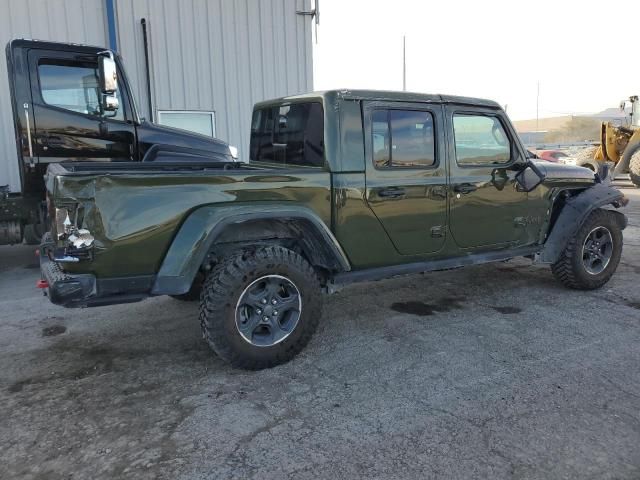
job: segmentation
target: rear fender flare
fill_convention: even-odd
[[[539,260],[543,263],[555,263],[560,257],[571,237],[575,234],[592,211],[601,207],[617,208],[625,204],[625,198],[623,193],[609,185],[600,183],[593,186],[566,201],[555,223],[546,240]],[[627,224],[626,216],[620,212],[615,212],[623,229]]]
[[[151,293],[155,295],[174,295],[186,293],[190,288],[195,277],[216,242],[228,227],[235,228],[240,224],[260,220],[291,220],[305,225],[307,232],[311,229],[314,239],[323,242],[319,248],[320,254],[330,258],[337,271],[350,271],[350,264],[343,250],[328,227],[317,214],[305,207],[300,207],[253,205],[255,206],[208,206],[199,208],[192,212],[183,223],[171,244],[158,271]]]

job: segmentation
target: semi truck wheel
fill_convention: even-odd
[[[27,245],[39,245],[43,234],[43,229],[41,224],[29,224],[25,225],[23,234],[24,240]]]
[[[622,228],[614,214],[602,209],[598,209],[592,212],[573,237],[569,241],[559,260],[550,267],[555,278],[569,288],[584,290],[597,289],[607,283],[616,270],[620,260],[623,242]]]
[[[629,166],[629,172],[630,178],[632,182],[636,187],[640,187],[640,147],[631,155]]]
[[[303,349],[316,329],[321,315],[322,302],[319,280],[312,266],[299,254],[280,246],[268,246],[237,252],[215,266],[204,283],[200,307],[200,320],[204,338],[217,355],[237,367],[254,370],[272,367],[287,362]]]

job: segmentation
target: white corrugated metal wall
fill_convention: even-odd
[[[297,15],[296,11],[310,9],[310,0],[115,0],[118,51],[122,55],[142,115],[151,118],[148,108],[141,19],[145,18],[148,24],[151,56],[153,110],[187,110],[214,111],[216,118],[216,136],[238,147],[243,158],[248,148],[252,105],[257,101],[312,90],[312,26],[309,17]],[[0,0],[0,45],[4,46],[11,38],[26,38],[109,46],[105,0]],[[19,176],[6,64],[3,55],[0,64],[0,185],[9,184],[13,192],[19,190]]]
[[[312,90],[312,27],[310,17],[295,14],[297,10],[309,10],[311,0],[151,0],[116,0],[118,49],[124,60],[141,112],[149,119],[145,79],[144,55],[141,19],[146,18],[150,45],[153,108],[157,110],[191,110],[214,111],[216,118],[216,136],[239,147],[242,159],[248,150],[251,110],[254,103],[261,100]]]
[[[104,0],[0,0],[0,45],[2,52],[0,63],[0,185],[9,184],[12,191],[19,191],[20,183],[12,111],[6,62],[4,52],[5,45],[13,38],[26,38],[88,44],[103,46],[108,44],[104,11]]]

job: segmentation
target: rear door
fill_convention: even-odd
[[[518,191],[516,187],[514,163],[524,161],[523,154],[505,116],[496,109],[450,105],[446,107],[450,155],[450,230],[457,245],[464,249],[482,249],[486,247],[523,245],[530,237],[527,233],[529,222],[528,215],[529,205],[527,193]]]
[[[444,152],[442,107],[438,105],[398,102],[364,102],[363,107],[365,131],[366,173],[366,201],[381,223],[398,253],[402,255],[420,255],[436,252],[444,246],[447,216],[447,183]]]
[[[31,49],[28,56],[35,135],[33,140],[34,156],[42,163],[66,159],[79,160],[130,161],[135,159],[136,132],[127,103],[122,97],[123,88],[118,89],[119,109],[115,112],[102,112],[98,82],[98,69],[97,55],[71,51]],[[124,78],[120,73],[119,79]]]

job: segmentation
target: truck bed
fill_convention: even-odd
[[[186,218],[201,207],[212,206],[219,207],[251,205],[259,209],[275,204],[305,207],[315,212],[328,226],[331,221],[331,173],[320,169],[257,167],[238,162],[208,162],[200,164],[175,162],[113,162],[65,162],[50,165],[46,178],[48,195],[54,205],[79,211],[79,227],[89,230],[95,238],[94,261],[65,265],[65,269],[78,273],[91,273],[98,271],[107,276],[151,275],[156,272],[172,240]],[[56,225],[53,221],[52,232],[55,238]]]

